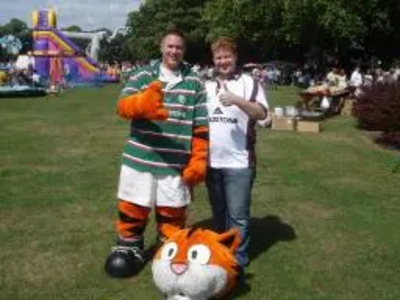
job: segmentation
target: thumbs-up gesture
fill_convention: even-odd
[[[219,99],[220,101],[223,106],[227,106],[236,105],[240,98],[228,90],[228,88],[225,82],[219,81],[221,88],[222,88],[220,93],[219,94]]]

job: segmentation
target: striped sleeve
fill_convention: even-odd
[[[204,85],[202,82],[195,98],[194,115],[194,127],[203,126],[207,126],[208,128],[208,115],[207,111],[206,94],[205,90]]]
[[[149,70],[145,68],[142,68],[132,73],[131,73],[126,82],[120,93],[119,99],[135,93],[141,90],[143,86],[150,82],[152,74]]]

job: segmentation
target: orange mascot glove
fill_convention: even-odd
[[[197,185],[205,179],[207,168],[209,141],[208,128],[204,126],[200,126],[195,129],[193,133],[192,142],[192,146],[191,155],[189,161],[187,165],[183,170],[182,176],[182,180],[187,184],[191,186]]]
[[[136,93],[132,95],[127,96],[119,100],[118,105],[118,114],[122,117],[128,119],[138,119],[161,120],[166,120],[168,117],[168,112],[163,106],[163,102],[162,83],[159,81],[154,81],[149,84],[148,88],[141,92]]]

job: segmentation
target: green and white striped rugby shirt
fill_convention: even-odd
[[[198,75],[192,71],[188,65],[182,64],[181,70],[182,80],[176,83],[170,87],[163,83],[163,89],[164,97],[163,102],[165,107],[169,112],[169,116],[167,120],[163,121],[156,121],[144,119],[132,120],[131,125],[130,136],[126,143],[122,158],[122,163],[139,171],[146,172],[150,172],[155,174],[178,175],[188,162],[190,156],[192,135],[194,128],[201,126],[208,126],[206,98],[204,86]],[[141,68],[131,74],[129,78],[121,92],[120,99],[128,95],[135,93],[144,89],[153,81],[159,79],[161,61],[157,61],[154,65]]]

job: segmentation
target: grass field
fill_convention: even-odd
[[[14,300],[21,299],[82,299],[161,299],[152,282],[149,264],[139,276],[124,281],[108,278],[103,271],[104,260],[114,242],[115,198],[120,156],[128,129],[128,124],[116,116],[114,102],[118,92],[118,86],[108,86],[99,89],[85,88],[67,91],[59,97],[37,98],[0,99],[0,299]],[[230,299],[323,300],[345,299],[364,300],[400,300],[400,173],[390,173],[400,154],[379,147],[372,142],[367,133],[357,130],[352,119],[348,117],[336,117],[325,121],[320,134],[271,131],[263,128],[258,130],[258,175],[253,194],[251,262],[247,275],[247,283],[239,287]],[[196,199],[190,211],[190,224],[207,225],[210,221],[210,211],[204,187],[196,189]],[[271,104],[292,104],[298,99],[293,89],[286,88],[268,93]],[[155,239],[154,222],[148,228],[146,241],[149,246]]]

